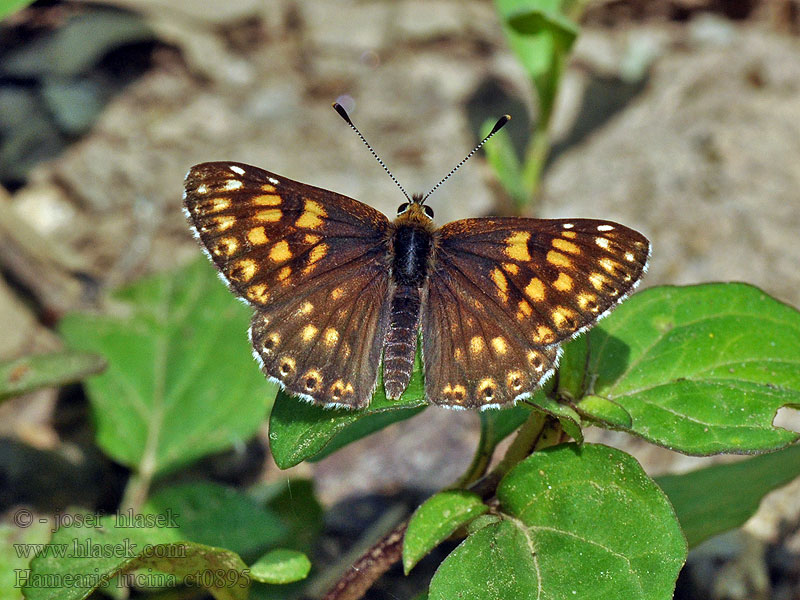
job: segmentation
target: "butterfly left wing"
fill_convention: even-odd
[[[645,271],[649,254],[649,241],[638,232],[613,222],[586,219],[550,220],[515,218],[491,218],[461,220],[443,226],[438,233],[435,261],[422,318],[423,352],[427,398],[432,403],[475,408],[506,405],[533,393],[556,367],[560,344],[596,322],[633,290]]]
[[[249,332],[254,353],[266,375],[280,383],[289,392],[325,406],[365,407],[374,391],[388,316],[388,219],[377,210],[348,197],[291,180],[243,163],[213,162],[193,166],[185,180],[184,208],[196,235],[231,291],[256,309]]]

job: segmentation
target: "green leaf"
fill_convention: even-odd
[[[549,123],[566,58],[570,51],[579,30],[578,26],[565,14],[562,0],[495,0],[497,9],[506,24],[505,29],[511,48],[526,70],[537,91],[539,98],[539,119],[541,123]]]
[[[689,454],[704,455],[726,452],[746,453],[782,448],[797,439],[799,434],[772,426],[773,419],[779,407],[800,405],[800,312],[745,284],[706,284],[686,287],[661,286],[636,294],[588,334],[590,356],[584,378],[589,392],[621,407],[633,419],[629,431],[657,444]],[[578,406],[585,415],[607,421],[608,414],[594,414],[595,406],[582,402]],[[569,355],[574,349],[570,343],[564,351]]]
[[[558,10],[535,8],[528,10],[524,10],[511,16],[508,20],[510,27],[519,34],[531,36],[540,36],[547,35],[552,38],[554,45],[559,51],[565,53],[570,51],[579,32],[579,26]],[[537,4],[551,4],[548,2],[537,2]]]
[[[560,28],[557,24],[554,30],[546,26],[548,20],[546,15],[558,14],[561,7],[561,0],[495,0],[495,6],[505,24],[505,30],[512,49],[532,79],[543,75],[551,70],[552,58],[556,48],[553,31]],[[511,20],[523,18],[527,14],[539,14],[545,27],[534,33],[521,33],[511,25]]]
[[[2,19],[16,11],[32,3],[34,0],[0,0],[0,19]]]
[[[208,482],[199,482],[177,485],[160,490],[151,497],[142,509],[143,513],[170,514],[181,538],[206,545],[230,549],[241,556],[262,551],[267,547],[278,543],[287,531],[276,514],[261,506],[248,496],[228,487]]]
[[[298,551],[286,549],[276,549],[263,556],[250,567],[250,576],[256,581],[273,584],[287,584],[305,579],[310,572],[311,564],[306,555]]]
[[[583,443],[583,437],[580,422],[580,416],[572,408],[565,404],[560,403],[543,394],[537,394],[532,397],[529,400],[537,409],[557,419],[566,433],[579,443]]]
[[[707,538],[740,526],[756,512],[762,498],[769,492],[790,482],[800,475],[800,446],[794,445],[776,452],[751,458],[731,464],[716,465],[679,475],[666,475],[655,480],[667,494],[675,510],[690,547],[694,547]]]
[[[32,518],[28,526],[12,526],[5,524],[0,524],[0,597],[4,600],[22,600],[22,592],[19,579],[28,567],[30,561],[36,554],[38,550],[46,546],[50,538],[50,525],[46,519],[44,523],[39,522],[38,518]],[[26,517],[34,515],[26,509],[17,508],[16,512],[9,515],[15,522],[20,516]]]
[[[69,350],[47,354],[26,356],[15,360],[0,363],[0,401],[10,397],[17,396],[42,387],[54,387],[76,382],[95,374],[102,372],[106,366],[105,360],[98,354]]]
[[[88,390],[96,424],[98,444],[114,459],[134,469],[159,474],[182,466],[207,454],[225,449],[250,437],[264,417],[274,394],[274,386],[266,382],[251,357],[246,334],[251,311],[237,303],[217,280],[211,267],[203,261],[188,266],[180,271],[142,280],[114,296],[119,303],[115,316],[72,314],[62,320],[61,330],[71,347],[103,354],[110,365],[105,373],[88,381]]]
[[[386,398],[380,376],[376,390],[368,407],[361,410],[331,409],[309,404],[280,392],[276,400],[270,418],[270,449],[277,465],[283,470],[312,458],[320,459],[337,449],[398,421],[410,418],[423,410],[427,405],[424,399],[424,388],[421,365],[418,354],[415,363],[414,372],[408,387],[400,399],[390,400]]]
[[[581,413],[610,425],[620,428],[630,429],[632,426],[632,417],[623,407],[616,403],[605,398],[598,396],[590,395],[582,399],[577,407]]]
[[[441,563],[430,584],[429,600],[505,600],[537,597],[538,571],[536,562],[523,531],[506,519],[482,528],[472,534],[463,542]],[[557,590],[553,598],[569,597]]]
[[[82,78],[106,56],[116,49],[132,44],[149,42],[155,39],[155,34],[141,16],[132,11],[120,11],[110,7],[96,6],[92,10],[72,15],[64,15],[58,26],[49,30],[47,35],[33,36],[23,44],[13,45],[4,55],[3,76],[42,80],[45,84],[55,78]]]
[[[85,598],[93,591],[108,586],[114,578],[137,569],[144,569],[136,583],[149,587],[171,586],[189,583],[205,588],[218,600],[246,600],[248,592],[249,582],[245,574],[246,566],[237,555],[227,550],[181,541],[175,528],[138,526],[130,527],[117,526],[116,514],[100,519],[96,527],[62,527],[54,534],[48,549],[32,560],[29,577],[23,589],[26,600],[77,600]]]
[[[501,517],[496,514],[484,514],[469,522],[466,527],[468,535],[470,535],[478,531],[483,528],[501,521]]]
[[[673,511],[665,495],[632,457],[618,450],[603,446],[566,444],[535,453],[512,469],[497,489],[502,522],[488,525],[471,535],[443,562],[431,583],[430,599],[453,598],[491,600],[534,597],[588,599],[602,598],[667,600],[671,598],[677,576],[686,556],[686,545]]]
[[[421,505],[412,516],[404,536],[403,555],[403,566],[406,574],[427,554],[461,527],[489,510],[477,494],[463,490],[447,490],[434,495]]]

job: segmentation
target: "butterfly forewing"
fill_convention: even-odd
[[[649,241],[636,231],[609,221],[579,219],[557,220],[500,218],[492,219],[469,219],[450,223],[441,228],[422,326],[424,357],[435,356],[435,360],[425,361],[426,388],[430,402],[482,407],[508,403],[535,391],[557,360],[557,345],[593,324],[621,300],[638,283],[646,268],[649,252]],[[521,386],[517,371],[523,369]]]
[[[243,163],[214,162],[193,166],[186,178],[185,209],[199,239],[231,290],[257,309],[250,331],[254,350],[265,373],[283,384],[289,392],[325,404],[359,407],[367,405],[375,384],[388,309],[387,240],[388,219],[379,212],[348,197],[296,182]]]
[[[184,206],[197,236],[233,291],[256,307],[276,304],[295,296],[297,288],[316,283],[332,270],[353,260],[372,250],[385,248],[385,232],[390,222],[381,213],[348,197],[290,180],[246,164],[213,162],[194,166],[186,176]]]

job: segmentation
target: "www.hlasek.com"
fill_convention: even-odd
[[[148,568],[120,574],[112,578],[108,574],[95,569],[93,573],[31,573],[29,569],[15,569],[15,587],[19,588],[23,587],[49,589],[84,588],[88,589],[116,587],[125,588],[135,587],[140,589],[174,587],[179,585],[198,586],[208,589],[219,588],[248,587],[250,583],[249,568],[241,571],[221,569],[208,569],[188,574],[178,575],[156,571]]]
[[[126,538],[117,543],[99,543],[91,538],[87,537],[82,539],[74,537],[69,543],[29,544],[17,543],[13,545],[17,557],[33,559],[39,557],[66,558],[119,558],[123,559],[134,558],[138,556],[158,558],[186,558],[186,546],[181,544],[169,544],[157,545],[147,544],[141,547],[137,544]]]

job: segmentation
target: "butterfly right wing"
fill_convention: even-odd
[[[289,392],[319,404],[360,408],[367,405],[375,386],[388,313],[389,279],[387,231],[390,223],[385,216],[370,207],[345,196],[294,181],[242,163],[214,162],[194,166],[186,176],[184,207],[198,239],[232,291],[257,309],[249,331],[254,353],[266,375],[280,383]]]
[[[589,219],[482,218],[462,220],[446,224],[438,232],[436,255],[422,318],[423,348],[427,400],[437,404],[476,408],[505,406],[534,393],[557,364],[559,345],[594,324],[616,306],[635,287],[646,270],[649,254],[649,242],[643,235],[618,223]]]

